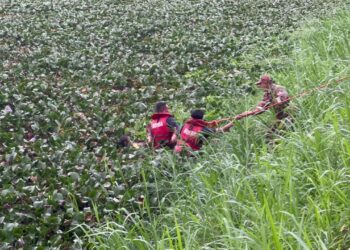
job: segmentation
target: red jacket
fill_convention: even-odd
[[[208,123],[200,119],[194,119],[190,118],[192,119],[187,120],[181,130],[181,139],[185,142],[187,146],[191,147],[193,151],[201,150],[199,149],[203,146],[202,145],[201,141],[199,137],[200,136],[200,132],[208,125]]]
[[[149,126],[148,127],[148,131],[151,135],[153,142],[153,147],[155,148],[159,148],[163,145],[165,145],[169,143],[171,139],[173,132],[171,128],[170,129],[167,123],[167,119],[173,116],[169,113],[165,112],[162,113],[156,113],[151,116],[151,122]]]

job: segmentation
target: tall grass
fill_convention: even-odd
[[[160,164],[156,169],[150,165],[144,165],[143,187],[146,201],[133,211],[101,226],[100,228],[88,230],[86,240],[91,248],[106,249],[344,249],[350,246],[350,178],[350,112],[349,79],[340,84],[334,83],[328,88],[293,101],[291,112],[295,121],[295,128],[281,135],[275,135],[274,145],[266,145],[265,134],[271,124],[272,114],[267,113],[262,116],[243,120],[229,133],[205,147],[203,154],[194,159],[183,160],[166,153],[159,159]],[[290,89],[292,93],[297,93],[323,83],[350,75],[350,47],[349,42],[350,12],[341,12],[331,19],[311,22],[293,35],[295,46],[293,63],[283,71],[274,72],[278,80]]]

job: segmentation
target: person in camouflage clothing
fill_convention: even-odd
[[[285,108],[289,106],[289,98],[288,93],[285,87],[275,84],[272,78],[268,75],[263,75],[256,84],[258,88],[263,89],[264,93],[262,101],[261,100],[253,111],[247,111],[240,114],[235,117],[238,120],[251,115],[256,115],[264,112],[270,108],[274,110],[276,119],[279,121],[285,118],[289,117],[289,114],[285,112]]]
[[[262,89],[264,92],[263,99],[257,105],[254,110],[244,112],[236,116],[235,119],[238,120],[248,116],[261,114],[262,113],[269,109],[273,110],[276,118],[276,122],[272,125],[271,129],[268,130],[266,134],[267,143],[275,145],[274,135],[281,135],[287,130],[292,128],[293,121],[289,114],[285,110],[289,104],[289,96],[287,91],[285,87],[276,84],[273,80],[269,75],[263,75],[256,84],[258,88]]]
[[[274,106],[272,107],[275,113],[275,116],[277,120],[281,120],[289,116],[284,110],[288,105],[289,103],[289,98],[287,90],[282,86],[275,84],[275,83],[271,77],[267,75],[263,75],[260,79],[256,84],[259,88],[263,89],[264,93],[263,100],[257,104],[257,109],[264,111],[270,106]]]

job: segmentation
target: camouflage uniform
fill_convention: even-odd
[[[273,83],[269,89],[265,89],[263,99],[258,105],[262,110],[266,110],[269,106],[273,106],[271,108],[275,113],[276,121],[273,125],[272,128],[267,131],[266,138],[268,145],[275,145],[275,140],[273,140],[274,136],[277,135],[282,136],[285,131],[293,128],[293,123],[292,119],[289,114],[285,110],[289,104],[289,99],[287,90],[282,86]]]
[[[268,106],[275,105],[271,108],[274,110],[276,119],[281,120],[289,116],[284,110],[288,105],[289,104],[288,97],[288,93],[284,87],[279,85],[273,84],[272,84],[270,89],[264,90],[264,94],[263,99],[258,105],[258,109],[260,107],[265,110]],[[282,103],[277,105],[275,104],[279,102],[283,102]]]

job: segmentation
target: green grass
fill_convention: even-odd
[[[248,248],[280,248],[302,246],[321,246],[321,240],[326,248],[340,248],[341,241],[347,244],[346,168],[349,161],[348,125],[350,116],[347,83],[293,101],[290,109],[296,119],[296,129],[276,139],[276,146],[266,145],[264,138],[274,116],[270,113],[240,121],[230,134],[213,139],[195,159],[180,159],[169,152],[156,153],[151,150],[116,149],[116,144],[121,134],[130,133],[133,139],[144,139],[146,126],[155,101],[166,100],[179,123],[188,117],[188,111],[194,108],[206,108],[208,120],[233,115],[252,107],[262,96],[252,86],[261,74],[269,72],[294,95],[328,81],[348,75],[348,14],[335,14],[334,10],[350,2],[341,0],[238,1],[226,0],[131,0],[58,0],[8,0],[0,5],[0,249],[25,248],[81,248],[106,245],[112,248],[149,249]],[[313,21],[296,33],[290,33],[308,18],[323,16],[331,19]],[[14,112],[4,112],[8,105],[14,105]]]
[[[271,122],[272,114],[267,113],[258,117],[244,119],[229,133],[204,148],[203,153],[195,159],[182,160],[168,154],[160,155],[157,168],[144,164],[145,181],[143,187],[145,197],[145,204],[129,213],[105,224],[98,228],[87,231],[85,239],[91,248],[104,249],[346,249],[350,244],[350,188],[349,184],[350,170],[350,114],[349,79],[341,83],[334,83],[327,88],[293,101],[291,111],[295,120],[295,129],[280,136],[276,136],[274,146],[265,145],[265,134]],[[290,53],[291,61],[280,70],[271,72],[281,84],[287,86],[293,95],[327,82],[333,81],[350,75],[350,52],[349,39],[350,13],[343,11],[331,18],[324,20],[314,20],[293,33],[294,51]],[[243,110],[253,102],[248,101],[240,106]],[[153,188],[146,183],[155,183]],[[153,181],[147,180],[152,175]]]

